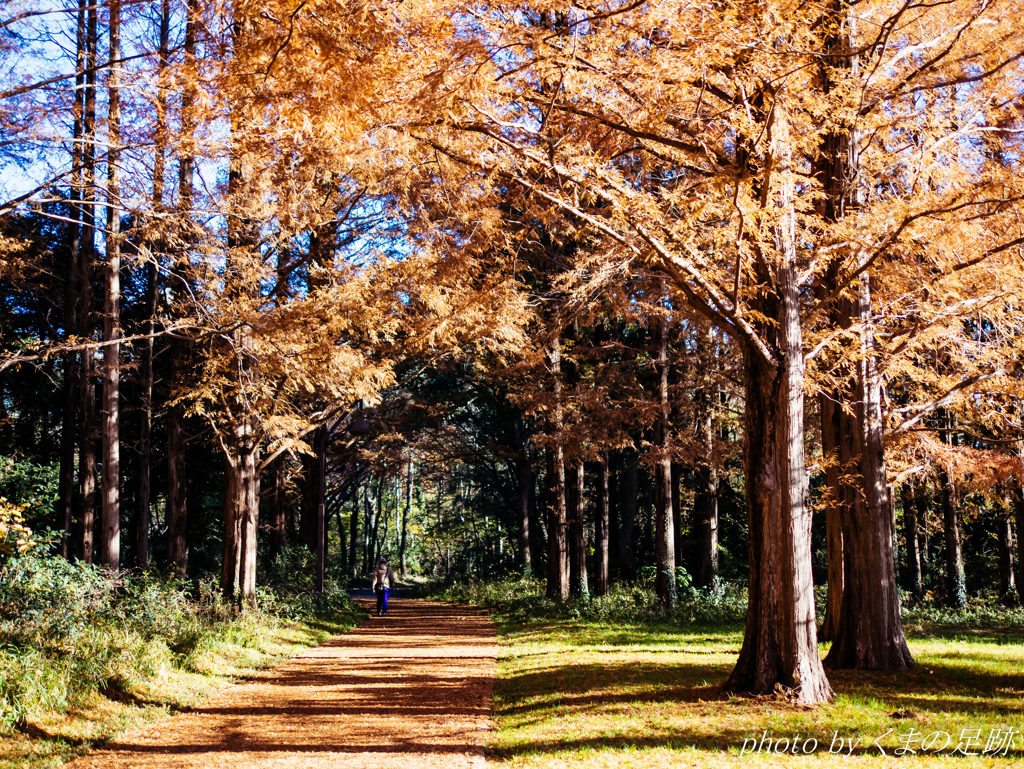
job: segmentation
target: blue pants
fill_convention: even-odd
[[[385,616],[387,611],[389,589],[387,586],[382,588],[377,588],[376,593],[377,602],[376,607],[376,612],[377,616]]]

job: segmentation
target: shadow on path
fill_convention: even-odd
[[[286,662],[250,682],[227,688],[197,708],[127,735],[69,765],[75,769],[252,767],[442,767],[446,768],[483,766],[483,735],[490,710],[496,650],[493,625],[486,617],[467,608],[393,598],[387,618],[372,618],[358,628]]]

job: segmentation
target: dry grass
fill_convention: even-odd
[[[495,697],[495,728],[487,751],[496,765],[520,767],[637,767],[817,765],[830,760],[863,767],[904,766],[1024,766],[1024,650],[1019,635],[997,630],[944,630],[931,635],[920,630],[908,639],[919,666],[907,673],[836,671],[829,675],[838,695],[835,703],[809,710],[769,698],[732,697],[717,686],[730,672],[741,642],[741,628],[682,628],[666,626],[606,626],[564,620],[556,623],[503,625]],[[944,731],[953,742],[945,751],[932,750],[895,757],[902,735],[914,734],[944,742]],[[1016,730],[1015,748],[1003,756],[981,755],[990,737],[1009,728]],[[769,753],[781,739],[804,748],[808,739],[818,740],[810,756]],[[828,751],[842,739],[846,753],[854,739],[853,757],[839,759]],[[968,738],[966,749],[979,755],[952,755],[962,736]],[[977,729],[979,744],[969,742]]]

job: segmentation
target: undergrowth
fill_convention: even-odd
[[[253,651],[255,659],[285,622],[326,623],[336,633],[356,624],[365,612],[351,604],[341,585],[329,583],[324,596],[315,596],[301,586],[282,582],[259,588],[258,607],[238,611],[222,598],[212,578],[193,583],[144,573],[123,572],[114,578],[96,566],[43,555],[40,549],[10,559],[0,567],[0,734],[23,728],[29,718],[40,713],[61,713],[86,704],[100,692],[112,696],[135,690],[171,672],[206,673],[214,652],[226,646]]]
[[[514,622],[537,620],[575,619],[598,622],[635,623],[654,620],[703,625],[740,624],[745,618],[747,599],[746,588],[719,582],[718,587],[706,589],[693,587],[686,573],[682,569],[677,576],[678,603],[674,612],[666,613],[648,582],[643,578],[634,585],[613,585],[606,596],[582,595],[563,600],[545,597],[545,582],[526,577],[515,577],[496,581],[459,583],[439,589],[439,596],[449,600],[486,606],[503,620]]]
[[[633,585],[612,585],[607,596],[581,595],[564,600],[545,598],[546,583],[542,580],[517,576],[491,581],[474,581],[434,587],[427,593],[451,601],[485,606],[504,622],[524,622],[535,620],[579,620],[591,622],[637,623],[655,621],[681,625],[718,626],[742,625],[745,619],[747,604],[746,586],[721,582],[715,588],[695,588],[685,571],[681,569],[677,572],[678,604],[674,612],[666,612],[658,600],[653,588],[653,579],[645,579],[644,575]],[[1006,630],[1024,628],[1024,608],[1007,606],[995,595],[972,598],[965,609],[952,609],[931,598],[911,603],[905,595],[901,613],[905,626],[917,632],[938,632],[968,627],[982,629],[989,628]],[[823,584],[815,589],[817,617],[824,616],[827,591]]]

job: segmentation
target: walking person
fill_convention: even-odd
[[[377,601],[376,606],[376,616],[386,616],[388,604],[388,597],[390,589],[394,587],[395,579],[393,573],[387,563],[386,558],[381,557],[373,573],[373,580],[372,585],[375,592]]]

